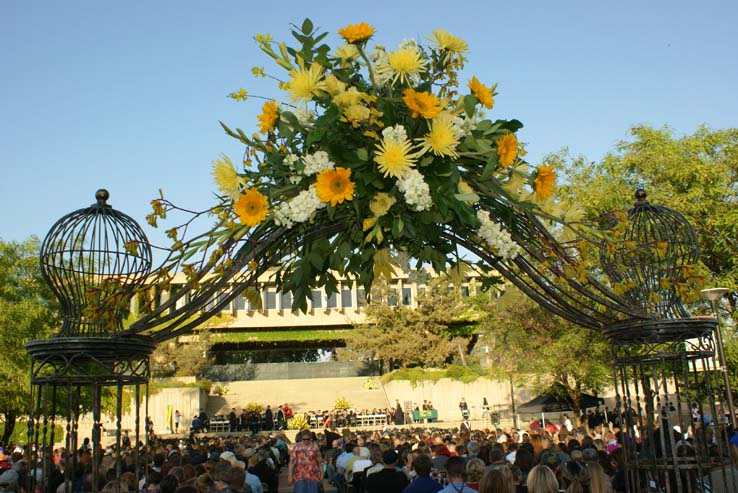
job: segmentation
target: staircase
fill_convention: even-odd
[[[379,378],[373,378],[379,388],[370,390],[363,387],[368,377],[343,377],[341,378],[330,378],[287,380],[265,380],[226,382],[221,383],[228,387],[228,393],[222,396],[209,396],[206,408],[208,416],[228,413],[232,407],[239,411],[250,402],[256,402],[265,407],[270,404],[273,409],[287,402],[296,414],[312,410],[333,410],[335,401],[339,398],[346,398],[354,409],[384,409],[390,406]]]

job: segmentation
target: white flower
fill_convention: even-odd
[[[382,132],[383,139],[400,143],[407,141],[407,134],[404,126],[400,125],[396,125],[391,127],[386,127]]]
[[[460,128],[464,135],[470,135],[471,133],[483,119],[484,119],[485,115],[483,110],[477,109],[471,117],[465,117],[460,124]]]
[[[417,41],[418,40],[412,39],[404,39],[400,42],[399,47],[400,49],[404,49],[408,48],[417,49],[419,48]]]
[[[326,207],[327,203],[322,202],[318,197],[314,185],[311,185],[308,190],[305,190],[293,198],[276,206],[273,211],[274,223],[280,226],[284,226],[289,229],[296,223],[301,223],[310,219],[317,210]]]
[[[410,169],[405,173],[404,177],[398,180],[398,188],[404,195],[405,201],[413,211],[422,211],[427,210],[433,205],[429,187],[423,178],[422,174],[418,171],[414,169]]]
[[[481,223],[478,233],[496,255],[505,259],[511,259],[520,253],[521,249],[514,241],[508,231],[503,229],[501,225],[491,220],[488,211],[478,210],[477,217]]]
[[[306,155],[303,159],[304,167],[303,172],[305,176],[308,176],[319,173],[327,169],[334,169],[335,165],[329,158],[328,154],[324,151],[316,151],[315,153]]]
[[[315,111],[305,108],[297,108],[294,113],[300,125],[304,127],[308,127],[312,124],[315,117]]]

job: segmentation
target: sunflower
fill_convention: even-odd
[[[484,85],[474,76],[471,80],[468,85],[472,92],[477,98],[482,105],[488,109],[492,108],[494,104],[493,93],[491,89]]]
[[[374,160],[378,165],[378,169],[385,177],[390,176],[397,178],[402,178],[409,169],[415,166],[417,160],[420,153],[412,153],[412,144],[405,134],[404,129],[401,131],[395,127],[384,129],[382,141],[376,146],[377,150],[375,154]]]
[[[506,169],[515,162],[517,156],[518,142],[516,137],[512,132],[507,132],[505,135],[496,141],[498,157],[500,163],[504,169]]]
[[[292,70],[290,73],[291,79],[286,85],[286,89],[289,93],[293,102],[305,101],[309,101],[315,96],[326,90],[326,86],[325,81],[321,80],[323,77],[323,68],[319,64],[314,62],[309,69],[302,68],[299,70]]]
[[[534,182],[536,200],[543,201],[552,195],[556,178],[556,174],[551,165],[542,165],[538,170]]]
[[[267,201],[267,197],[261,194],[258,190],[253,189],[249,189],[240,195],[234,206],[235,211],[242,223],[250,227],[255,226],[264,220],[268,211]]]
[[[342,29],[338,29],[338,34],[342,37],[349,43],[359,43],[364,42],[371,38],[375,32],[375,28],[364,22],[357,24],[351,24]]]
[[[232,162],[227,156],[223,155],[221,158],[213,162],[213,167],[212,174],[219,189],[223,194],[229,196],[232,200],[236,200],[240,193],[240,189],[245,183],[243,178],[238,175]]]
[[[352,200],[354,189],[354,183],[350,181],[351,170],[343,167],[337,167],[334,169],[327,169],[321,172],[317,175],[315,188],[318,198],[323,202],[329,202],[333,206],[344,202],[344,200]]]
[[[403,100],[408,108],[412,111],[412,115],[415,119],[420,115],[427,119],[436,117],[441,111],[441,101],[434,95],[428,92],[418,92],[411,88],[407,88],[404,92]]]
[[[426,60],[422,56],[421,52],[417,46],[409,46],[399,48],[387,54],[387,64],[377,68],[380,76],[390,78],[393,84],[399,79],[401,83],[409,84],[417,79],[420,73],[428,71],[425,65]]]
[[[269,132],[274,131],[276,122],[278,118],[278,110],[276,102],[272,100],[273,101],[267,101],[262,107],[262,113],[257,117],[259,121],[260,133],[265,134]]]
[[[448,113],[442,113],[431,121],[429,133],[421,138],[422,152],[424,153],[429,150],[438,156],[458,157],[456,150],[462,133],[458,127],[454,123],[453,116]]]

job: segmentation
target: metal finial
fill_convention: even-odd
[[[637,204],[635,205],[643,204],[647,202],[647,193],[645,189],[640,188],[635,191],[634,196],[637,202]]]
[[[108,200],[110,195],[108,191],[105,189],[100,189],[96,191],[95,195],[96,201],[96,205],[100,206],[111,207],[107,204],[107,200]]]

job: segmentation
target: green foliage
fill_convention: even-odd
[[[11,432],[8,439],[8,440],[3,443],[10,444],[15,444],[28,445],[28,434],[27,421],[24,420],[16,423]],[[65,435],[65,431],[63,426],[57,424],[54,428],[54,436],[59,438],[56,439],[57,443],[62,440]],[[5,423],[0,422],[0,435],[5,436]],[[50,434],[50,429],[46,432]]]
[[[150,358],[153,376],[158,377],[187,376],[200,376],[203,369],[214,362],[209,350],[213,346],[212,336],[205,328],[175,341],[167,341],[159,344]],[[216,318],[208,321],[208,327],[221,321]]]
[[[0,328],[0,391],[0,414],[5,415],[7,427],[1,440],[6,440],[13,432],[13,420],[27,411],[29,400],[29,385],[30,359],[24,345],[31,340],[49,337],[58,326],[60,320],[57,302],[41,276],[38,258],[40,243],[37,237],[32,237],[22,243],[0,241]]]
[[[425,381],[437,383],[440,379],[445,378],[466,383],[470,383],[480,378],[489,378],[489,372],[479,366],[450,365],[444,369],[426,369],[418,367],[410,368],[402,368],[386,374],[382,375],[382,381],[386,383],[393,380],[402,380],[409,381],[413,387]]]
[[[577,326],[550,313],[514,288],[510,288],[499,298],[477,300],[487,315],[480,323],[484,331],[484,337],[478,344],[487,346],[488,352],[485,356],[492,375],[505,380],[513,378],[520,383],[529,384],[531,377],[537,390],[547,389],[554,384],[560,384],[576,402],[580,393],[590,391],[601,391],[610,380],[612,373],[609,347],[599,332]]]
[[[418,296],[418,306],[414,308],[403,306],[388,306],[386,286],[375,288],[371,301],[366,307],[367,323],[356,324],[346,340],[346,353],[342,357],[354,360],[391,362],[392,367],[433,366],[441,365],[461,347],[466,348],[467,340],[462,337],[452,338],[449,332],[449,327],[460,322],[467,311],[459,292],[455,289],[448,290],[448,278],[441,278],[433,282],[424,293]]]
[[[214,384],[211,388],[211,392],[213,395],[224,396],[222,395],[227,395],[229,391],[230,390],[228,386],[221,384],[217,383],[219,384]]]
[[[632,207],[634,190],[639,187],[647,190],[649,202],[672,208],[683,214],[693,225],[700,239],[701,261],[711,275],[708,284],[730,288],[729,303],[722,307],[735,320],[738,298],[738,181],[738,129],[712,130],[704,126],[698,128],[692,135],[676,136],[668,126],[658,129],[646,126],[636,126],[630,129],[630,139],[619,142],[614,151],[598,162],[590,162],[584,157],[573,158],[565,151],[549,157],[549,161],[568,172],[567,185],[561,190],[574,198],[584,208],[588,219],[597,219],[605,212]],[[699,300],[699,293],[691,292],[691,300]]]
[[[164,381],[165,382],[157,381],[151,381],[149,384],[149,394],[153,395],[164,389],[171,388],[197,388],[208,393],[210,393],[213,383],[210,379],[199,379],[194,382]]]

